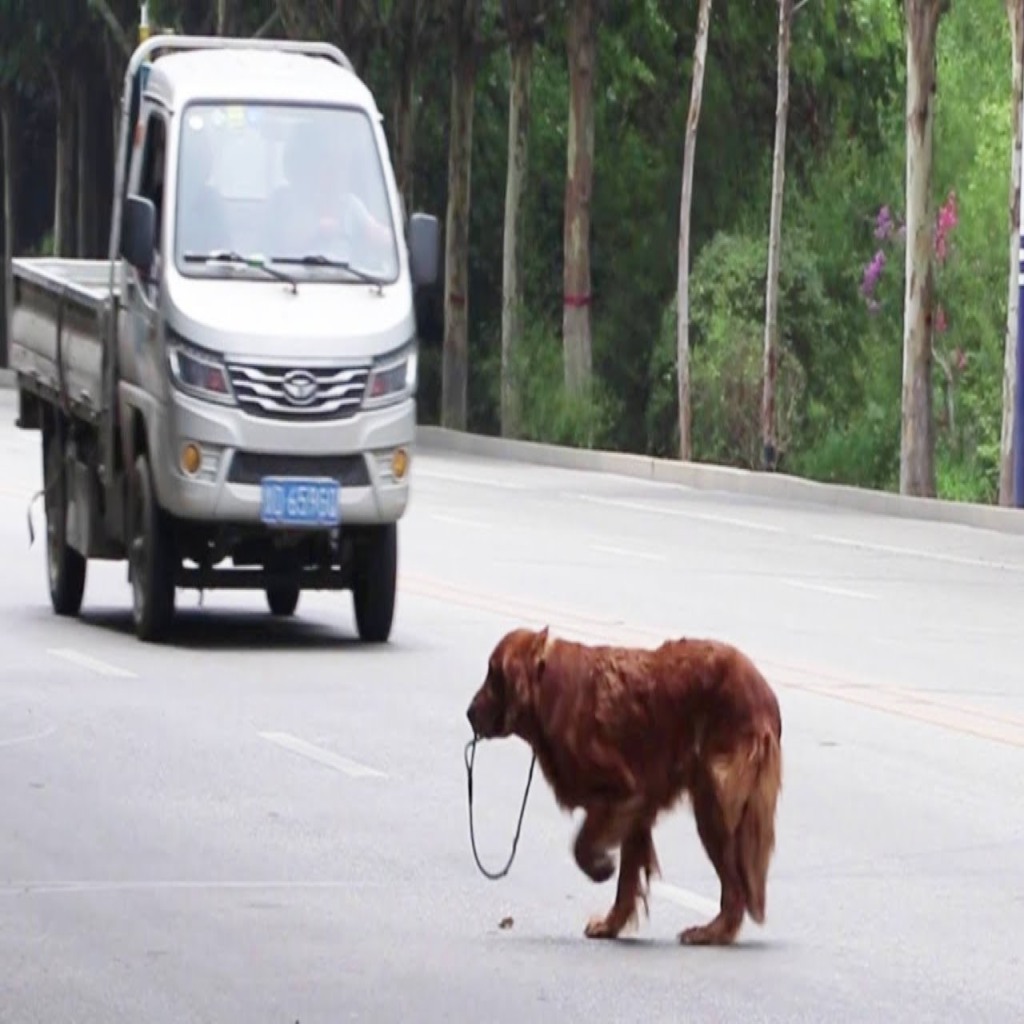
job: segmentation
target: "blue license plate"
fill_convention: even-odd
[[[303,527],[336,526],[340,521],[339,504],[340,487],[336,480],[325,478],[268,477],[261,480],[261,518],[264,523],[272,525]]]

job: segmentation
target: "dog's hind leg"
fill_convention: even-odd
[[[737,830],[738,857],[743,877],[748,913],[756,923],[763,924],[765,919],[766,889],[768,867],[775,845],[775,817],[777,801],[782,783],[782,757],[776,733],[766,732],[758,739],[753,755],[757,763],[757,775],[741,816]]]
[[[607,915],[594,917],[586,924],[585,935],[589,938],[616,938],[627,925],[635,924],[638,916],[638,901],[642,901],[646,911],[648,889],[651,876],[659,872],[658,863],[650,827],[638,827],[629,833],[623,843],[616,898]]]
[[[732,943],[740,929],[746,909],[746,892],[741,872],[736,824],[728,820],[712,779],[704,778],[693,787],[693,805],[699,836],[721,882],[720,913],[707,924],[686,929],[679,934],[679,942],[690,945],[724,945]]]

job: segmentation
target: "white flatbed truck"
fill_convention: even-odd
[[[81,611],[88,560],[126,561],[135,629],[140,640],[162,640],[173,622],[176,589],[262,589],[273,614],[292,615],[303,589],[352,590],[357,633],[366,642],[385,642],[392,629],[397,581],[397,529],[409,499],[410,460],[415,437],[417,344],[414,293],[437,280],[440,241],[436,217],[404,213],[376,103],[340,49],[321,43],[154,36],[135,49],[124,78],[108,260],[16,258],[10,363],[18,384],[18,427],[41,431],[49,588],[54,612],[71,617]]]

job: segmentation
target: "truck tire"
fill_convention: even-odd
[[[397,582],[397,522],[367,528],[354,548],[353,597],[355,615],[358,633],[361,640],[370,643],[383,643],[389,639],[393,621]]]
[[[299,600],[300,588],[294,584],[279,584],[271,586],[266,589],[266,595],[269,609],[274,616],[281,617],[288,617],[294,614]]]
[[[173,540],[165,518],[157,504],[147,455],[141,454],[136,459],[131,489],[129,551],[129,566],[133,603],[133,619],[137,638],[147,642],[161,641],[166,635],[174,614],[176,564]]]
[[[52,607],[57,615],[70,617],[78,615],[83,599],[86,577],[87,559],[68,544],[66,532],[68,497],[68,486],[61,440],[57,430],[49,429],[44,434],[44,505],[46,513],[47,541],[47,565],[49,588]]]

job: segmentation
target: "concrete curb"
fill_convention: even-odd
[[[1024,510],[955,501],[911,497],[846,485],[823,483],[783,474],[757,472],[717,465],[661,459],[635,454],[573,448],[466,433],[433,426],[417,426],[417,444],[426,449],[616,475],[687,486],[699,490],[730,493],[779,501],[817,505],[896,517],[943,522],[1024,535]]]

